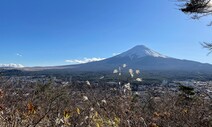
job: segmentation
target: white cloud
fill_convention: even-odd
[[[120,54],[121,53],[113,53],[112,56],[116,56]]]
[[[85,58],[81,60],[77,59],[69,60],[65,60],[65,62],[72,63],[80,64],[87,63],[91,62],[104,60],[106,58],[97,58],[93,57],[95,58]]]
[[[22,54],[18,53],[16,53],[17,56],[22,57]]]
[[[0,64],[0,67],[4,67],[15,68],[21,68],[25,67],[21,64],[17,64],[11,63],[9,64]]]

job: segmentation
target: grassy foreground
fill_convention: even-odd
[[[59,85],[50,83],[42,84],[28,84],[21,88],[19,87],[15,87],[11,84],[0,84],[0,126],[3,127],[74,127],[212,127],[212,106],[211,100],[205,100],[200,94],[196,94],[191,97],[186,96],[181,92],[175,93],[167,92],[158,97],[154,97],[154,91],[146,91],[145,93],[132,91],[130,84],[125,84],[117,86],[98,85],[92,84],[87,81],[84,84],[72,83],[64,85]]]

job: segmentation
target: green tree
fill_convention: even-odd
[[[195,94],[194,89],[194,88],[188,86],[180,85],[179,88],[179,92],[180,90],[182,94],[187,97],[191,96]]]

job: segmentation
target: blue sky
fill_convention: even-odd
[[[192,20],[189,16],[182,13],[178,10],[175,0],[0,0],[0,64],[8,64],[10,63],[21,64],[25,66],[46,66],[72,64],[74,63],[67,63],[66,60],[81,60],[85,58],[106,58],[110,57],[115,53],[120,53],[138,45],[142,44],[165,55],[182,59],[188,59],[203,62],[212,63],[212,59],[211,55],[207,56],[208,51],[202,48],[199,42],[206,41],[210,42],[212,39],[211,35],[212,31],[211,27],[206,26],[210,21],[211,17],[202,18],[201,20]]]

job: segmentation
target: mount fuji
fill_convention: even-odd
[[[127,64],[128,68],[145,70],[150,71],[198,71],[196,72],[202,71],[200,72],[208,71],[212,72],[212,65],[210,64],[203,63],[187,60],[183,60],[170,57],[159,53],[155,51],[150,49],[143,45],[138,45],[127,51],[116,56],[106,59],[99,61],[82,64],[74,65],[70,65],[58,67],[58,69],[63,69],[73,71],[110,71],[124,64]]]

